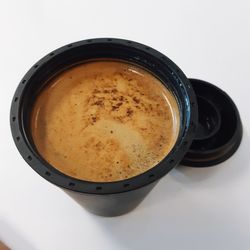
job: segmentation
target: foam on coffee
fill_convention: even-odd
[[[122,180],[138,175],[152,168],[166,156],[172,149],[177,139],[179,130],[179,112],[178,105],[174,96],[161,82],[158,78],[141,67],[124,62],[103,60],[83,63],[66,70],[50,80],[46,86],[37,97],[33,107],[31,118],[31,130],[34,143],[41,156],[56,169],[69,176],[84,180],[99,182],[106,182]]]

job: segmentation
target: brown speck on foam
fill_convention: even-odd
[[[113,93],[117,93],[118,92],[117,89],[112,89],[111,92]]]
[[[95,94],[100,93],[100,90],[96,89],[94,89],[93,92]]]
[[[96,148],[101,149],[102,145],[102,144],[99,140],[99,142],[95,144],[95,146]]]
[[[137,103],[137,105],[140,101],[138,98],[134,97],[133,96],[133,101]]]
[[[94,101],[94,105],[100,106],[104,106],[103,100],[99,100],[95,102]]]
[[[110,133],[113,134],[113,131],[111,129]]]
[[[95,122],[97,121],[97,118],[96,117],[92,117],[92,121]]]
[[[131,116],[133,114],[133,110],[130,108],[128,108],[127,111],[127,116]]]
[[[118,109],[120,107],[114,106],[112,106],[112,111],[114,111]]]
[[[122,116],[119,116],[115,117],[116,120],[120,122],[123,122],[123,118],[125,117]]]

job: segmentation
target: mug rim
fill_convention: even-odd
[[[25,75],[22,79],[17,88],[11,104],[10,121],[12,135],[17,148],[24,159],[37,173],[48,181],[60,187],[81,193],[94,194],[112,194],[125,192],[135,190],[158,180],[165,175],[181,161],[191,144],[195,134],[198,116],[198,112],[196,98],[194,91],[188,79],[177,65],[164,55],[151,47],[136,42],[123,39],[111,38],[94,38],[80,41],[63,46],[51,52],[36,63]],[[171,151],[157,164],[145,172],[130,178],[111,182],[92,182],[74,178],[61,172],[48,163],[37,151],[34,144],[30,138],[27,126],[25,122],[25,102],[27,102],[27,94],[33,86],[38,85],[40,77],[44,74],[46,66],[48,71],[50,66],[57,67],[56,74],[64,70],[66,66],[62,67],[60,63],[64,63],[80,51],[82,55],[89,54],[89,59],[99,58],[108,48],[111,59],[121,59],[122,56],[127,57],[127,62],[134,62],[148,70],[161,79],[160,74],[166,75],[170,79],[169,84],[178,90],[181,96],[183,104],[185,108],[180,110],[180,114],[185,121],[180,128],[179,137]],[[166,87],[166,82],[161,81]],[[41,81],[41,85],[46,83]],[[68,66],[72,65],[69,61]],[[85,58],[82,62],[87,61]],[[99,54],[95,51],[99,50]]]

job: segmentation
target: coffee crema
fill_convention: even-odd
[[[177,102],[174,96],[153,74],[138,66],[121,61],[102,60],[83,63],[68,69],[51,79],[35,100],[31,116],[31,131],[34,143],[39,153],[48,163],[61,172],[67,175],[78,179],[96,182],[107,182],[123,180],[140,174],[152,168],[158,163],[171,151],[178,137],[180,116]]]

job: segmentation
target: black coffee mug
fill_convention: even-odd
[[[164,55],[154,49],[139,43],[121,39],[102,38],[96,39],[85,40],[64,46],[52,52],[44,57],[33,66],[27,73],[21,81],[14,95],[11,108],[11,115],[10,119],[12,134],[16,145],[20,153],[26,161],[37,173],[50,182],[68,191],[75,199],[79,199],[84,205],[86,209],[96,214],[106,216],[117,216],[128,212],[135,208],[143,199],[159,180],[178,164],[182,160],[189,149],[196,135],[196,128],[200,126],[198,119],[198,109],[196,95],[190,82],[177,65]],[[178,139],[170,153],[160,162],[155,166],[147,171],[137,176],[127,179],[119,181],[102,183],[86,181],[73,178],[62,173],[46,162],[36,149],[31,136],[30,117],[33,104],[38,95],[52,77],[72,66],[88,61],[102,58],[117,59],[141,66],[151,72],[160,79],[165,86],[174,94],[179,105],[180,117],[180,127]],[[212,110],[212,115],[217,114],[220,122],[220,112]],[[236,115],[239,123],[240,121],[237,110]],[[214,136],[215,132],[207,131]],[[217,130],[219,126],[214,126]],[[237,137],[241,139],[241,135]]]

